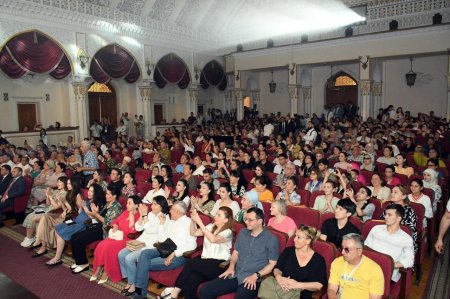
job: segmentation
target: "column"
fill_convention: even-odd
[[[225,100],[223,110],[224,112],[228,111],[229,112],[231,111],[232,103],[232,99],[233,95],[231,90],[226,90],[228,91],[224,91],[224,96]]]
[[[234,92],[234,97],[236,100],[236,115],[237,121],[239,121],[243,120],[244,116],[243,105],[243,90],[241,89],[235,89]]]
[[[370,115],[370,110],[371,88],[371,82],[372,84],[370,73],[370,63],[371,63],[370,59],[367,55],[366,57],[359,57],[359,65],[360,73],[359,71],[360,76],[359,80],[360,84],[359,89],[360,87],[360,95],[361,95],[359,103],[359,112],[364,122]]]
[[[197,106],[199,93],[199,89],[194,87],[189,89],[190,107],[189,115],[187,116],[189,117],[191,112],[194,113],[194,116],[197,116],[198,112],[198,108]]]
[[[367,120],[367,119],[370,115],[370,105],[371,85],[371,80],[360,80],[360,93],[361,97],[360,114],[362,117],[363,121]]]
[[[372,94],[372,103],[371,108],[372,106],[371,114],[370,112],[371,117],[376,117],[378,113],[378,110],[382,107],[381,100],[383,84],[382,82],[372,82],[371,88]]]
[[[88,85],[84,83],[74,82],[76,83],[72,83],[74,90],[75,98],[77,105],[77,118],[79,129],[79,134],[80,138],[77,142],[89,137],[88,128],[89,126],[87,116],[87,112],[86,105],[88,93]]]
[[[312,115],[312,97],[311,93],[312,89],[311,86],[303,86],[302,89],[304,102],[305,112],[304,110],[305,115],[307,112],[308,114]]]
[[[145,125],[144,132],[144,136],[145,138],[149,138],[151,134],[152,115],[151,114],[151,100],[152,86],[148,85],[144,86],[139,86],[139,89],[141,97],[143,110],[143,114]]]
[[[447,107],[446,118],[447,122],[450,121],[450,51],[448,51],[448,69],[447,80],[448,78],[447,87]]]
[[[298,106],[298,86],[295,84],[289,84],[288,87],[289,96],[290,100],[290,114],[292,118],[295,114],[297,114]]]

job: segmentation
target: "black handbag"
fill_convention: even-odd
[[[166,258],[171,254],[177,249],[177,245],[169,238],[168,238],[163,242],[158,242],[154,244],[154,247],[159,251],[161,259],[162,258]]]

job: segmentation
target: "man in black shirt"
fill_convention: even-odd
[[[322,240],[331,242],[335,244],[337,248],[340,248],[342,243],[342,237],[347,234],[352,233],[360,234],[359,229],[349,221],[349,218],[355,213],[356,209],[356,205],[348,198],[342,198],[337,204],[335,212],[335,218],[329,219],[323,223],[320,237]]]

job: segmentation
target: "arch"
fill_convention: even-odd
[[[116,43],[113,43],[100,48],[94,55],[91,61],[89,71],[91,76],[96,82],[105,84],[111,81],[109,80],[122,78],[129,83],[134,83],[141,77],[141,69],[136,59],[127,49]]]
[[[346,72],[340,70],[329,77],[326,81],[324,85],[325,91],[325,105],[330,106],[338,104],[345,104],[351,102],[353,106],[358,106],[358,83],[356,79],[352,76]],[[335,82],[335,86],[332,88],[329,87],[327,83],[330,79]]]
[[[164,88],[167,83],[178,84],[179,88],[183,89],[187,88],[191,80],[191,75],[189,69],[187,65],[182,58],[173,52],[172,52],[165,55],[159,59],[155,67],[154,75],[154,80],[156,85],[160,88]]]
[[[6,75],[13,79],[18,79],[30,73],[37,74],[48,74],[52,77],[58,80],[66,78],[73,71],[73,65],[70,56],[64,47],[54,38],[36,29],[32,29],[17,33],[12,36],[2,45],[0,53],[0,67]]]
[[[104,117],[108,117],[110,124],[113,128],[117,127],[117,101],[116,90],[113,85],[109,82],[105,84],[96,82],[92,82],[89,87],[88,92],[88,107],[89,123],[89,127],[92,125],[94,120],[100,121]],[[99,88],[96,92],[91,90],[94,85],[104,85],[106,88]],[[104,92],[107,87],[110,92]]]
[[[222,91],[226,89],[227,85],[227,77],[225,72],[221,64],[216,60],[211,60],[204,66],[201,72],[200,79],[200,83],[203,89],[207,89],[211,85],[216,86]]]

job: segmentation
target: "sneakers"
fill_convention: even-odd
[[[28,247],[30,246],[35,242],[36,238],[34,237],[30,238],[26,237],[25,238],[20,245],[23,247]]]

